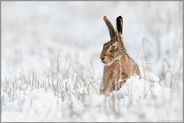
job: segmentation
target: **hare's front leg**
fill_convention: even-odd
[[[126,81],[129,77],[127,74],[123,73],[122,73],[119,81],[117,85],[116,85],[119,90],[121,87]]]
[[[102,92],[106,95],[110,92],[112,84],[110,79],[112,75],[112,72],[106,70],[106,68],[104,68],[103,78],[102,87]]]

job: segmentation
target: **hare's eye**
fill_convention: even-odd
[[[115,46],[113,44],[111,47],[111,50],[114,50],[115,48]]]
[[[111,54],[113,51],[112,49],[109,50]]]

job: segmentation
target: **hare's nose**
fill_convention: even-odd
[[[102,57],[101,60],[104,61],[105,57]]]

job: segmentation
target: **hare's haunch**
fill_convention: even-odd
[[[110,35],[111,40],[104,44],[102,52],[100,57],[103,63],[105,64],[104,69],[103,75],[102,90],[105,93],[103,94],[107,94],[112,91],[120,89],[121,87],[126,81],[129,77],[135,74],[139,76],[140,76],[140,73],[138,65],[135,62],[127,53],[124,45],[123,32],[123,20],[121,16],[117,17],[116,22],[116,32],[113,26],[106,16],[103,17],[105,18],[103,18],[108,28]]]

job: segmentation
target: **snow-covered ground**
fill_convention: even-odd
[[[182,33],[182,2],[90,2],[31,2],[7,2],[3,1],[1,5],[2,22],[1,57],[1,97],[2,111],[1,113],[2,121],[104,121],[182,121],[183,111],[183,79],[182,81],[183,73]],[[102,80],[103,65],[99,59],[103,44],[109,40],[108,30],[103,20],[105,14],[114,25],[116,17],[120,15],[124,18],[124,26],[125,44],[129,53],[135,60],[138,64],[141,70],[142,78],[140,79],[136,76],[132,76],[118,92],[113,92],[108,97],[100,93],[100,87]]]

